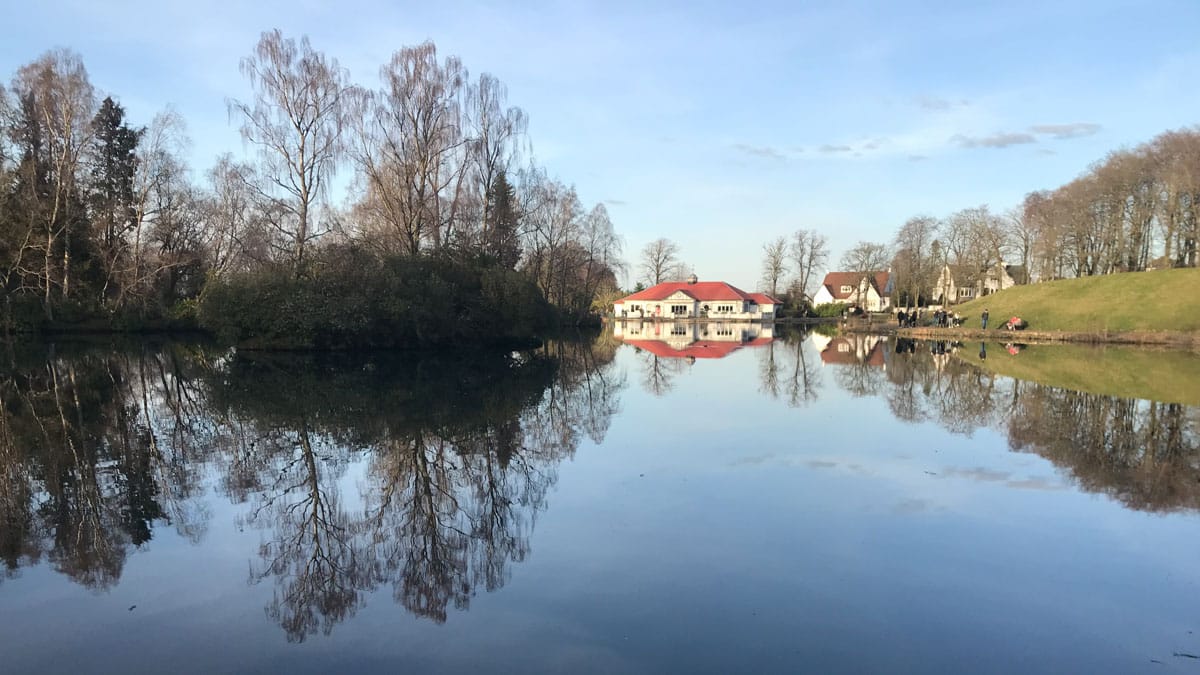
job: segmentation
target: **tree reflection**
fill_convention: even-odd
[[[526,559],[534,522],[556,480],[556,466],[586,438],[601,443],[618,409],[625,376],[612,368],[617,342],[604,339],[555,341],[533,354],[378,355],[365,359],[285,355],[229,356],[176,345],[34,350],[10,357],[0,378],[0,546],[6,577],[44,560],[78,583],[101,591],[118,583],[127,557],[169,524],[190,541],[199,542],[206,532],[205,483],[246,509],[238,524],[261,530],[262,540],[249,581],[275,585],[266,613],[295,641],[329,630],[361,608],[369,592],[390,584],[396,601],[418,616],[444,622],[449,608],[466,608],[476,589],[495,590],[507,583],[510,563]]]
[[[689,363],[687,359],[660,356],[651,352],[639,349],[635,349],[641,361],[642,377],[642,388],[655,396],[662,397],[674,389],[674,379],[686,368]]]
[[[760,391],[772,398],[785,398],[790,407],[802,407],[817,401],[822,383],[819,366],[820,360],[812,343],[811,332],[803,329],[776,330],[776,339],[764,348],[757,351],[759,357]]]
[[[147,382],[152,376],[169,385],[173,380],[166,352],[142,350],[78,349],[62,351],[52,347],[11,355],[0,381],[0,550],[8,576],[16,573],[19,567],[46,559],[59,571],[90,589],[104,590],[118,583],[129,549],[140,547],[151,539],[155,522],[170,522],[183,532],[202,533],[202,512],[180,506],[192,489],[194,476],[170,471],[174,457],[160,449],[160,407],[176,405],[180,389],[148,391]]]
[[[977,358],[974,349],[948,344],[896,342],[886,369],[887,390],[883,392],[895,417],[910,422],[934,421],[953,433],[969,435],[979,428],[991,428],[1006,434],[1012,451],[1037,453],[1067,472],[1082,489],[1106,494],[1132,508],[1156,511],[1200,508],[1200,426],[1197,409],[1179,405],[1080,392],[997,376],[970,363]],[[838,383],[858,385],[855,379],[840,375]]]
[[[252,582],[274,579],[277,591],[267,614],[281,623],[291,640],[301,640],[318,631],[325,632],[360,608],[368,591],[390,584],[395,600],[416,615],[444,622],[450,607],[465,610],[477,588],[495,590],[508,581],[508,562],[526,558],[534,521],[556,476],[555,465],[574,452],[583,434],[601,441],[618,407],[618,394],[625,381],[609,368],[616,345],[551,342],[540,353],[523,356],[467,354],[417,360],[385,359],[354,366],[302,357],[240,359],[209,379],[214,412],[239,434],[232,458],[238,496],[253,504],[245,524],[265,530],[259,563],[251,571]],[[367,458],[360,508],[342,507],[343,470],[358,453]]]

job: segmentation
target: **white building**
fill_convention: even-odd
[[[932,292],[933,299],[944,305],[964,302],[1018,285],[1018,280],[1024,281],[1025,268],[1021,266],[1008,265],[999,262],[989,268],[973,270],[967,266],[953,265],[945,265],[939,275]]]
[[[706,319],[756,321],[773,320],[780,301],[766,294],[745,292],[725,282],[699,282],[693,274],[687,282],[665,282],[622,298],[614,303],[614,317],[618,319],[670,320],[687,319]]]
[[[871,312],[887,311],[891,306],[891,296],[893,292],[893,279],[889,271],[879,271],[863,275],[853,272],[831,272],[826,275],[821,287],[813,297],[813,306],[837,303],[861,308]]]

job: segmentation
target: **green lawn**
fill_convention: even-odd
[[[978,328],[980,315],[986,306],[989,310],[991,326],[997,327],[1014,314],[1029,322],[1031,330],[1084,332],[1125,331],[1200,331],[1200,311],[1195,300],[1200,287],[1200,268],[1116,274],[1056,281],[1019,286],[956,306],[951,309],[968,318],[967,327]]]
[[[987,360],[977,360],[978,349],[969,345],[966,350],[960,350],[957,355],[972,364],[998,374],[1048,385],[1090,393],[1200,406],[1200,354],[1188,351],[1151,349],[1121,346],[1063,345],[1033,345],[1014,355],[1009,354],[1001,344],[989,343]]]

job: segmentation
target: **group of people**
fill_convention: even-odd
[[[916,308],[909,310],[897,310],[896,317],[900,328],[914,328],[924,325],[935,327],[957,327],[962,325],[966,320],[955,312],[949,312],[944,309],[937,309],[930,314],[931,323],[925,324],[923,310]],[[1025,320],[1013,315],[1009,320],[1005,321],[1000,327],[1006,330],[1024,330],[1028,325]],[[987,331],[989,319],[989,310],[985,308],[980,316],[982,329]]]
[[[941,308],[932,312],[930,325],[935,327],[961,326],[962,320],[957,313],[951,313]],[[924,317],[922,309],[915,309],[909,310],[901,310],[897,312],[898,325],[902,328],[914,328],[922,325]]]

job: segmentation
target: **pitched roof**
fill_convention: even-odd
[[[682,292],[694,299],[701,302],[716,301],[743,301],[760,302],[753,296],[770,297],[760,294],[749,294],[725,282],[717,281],[689,283],[685,281],[661,283],[618,300],[613,304],[620,304],[633,301],[658,301],[665,300],[677,292]]]
[[[956,280],[985,278],[994,275],[995,270],[1002,269],[1015,280],[1025,277],[1026,269],[1021,265],[1007,265],[1002,262],[998,262],[990,266],[979,267],[974,265],[958,264],[944,264],[941,274],[945,274],[945,270],[949,269],[952,279]]]
[[[875,271],[865,275],[855,272],[831,272],[827,273],[822,283],[834,299],[843,300],[847,299],[856,292],[863,277],[867,276],[878,294],[884,296],[891,292],[891,274],[886,271]],[[844,293],[840,290],[844,286],[850,286],[852,291]]]
[[[782,304],[782,302],[765,293],[749,293],[750,298],[756,303],[761,305],[764,304]]]

